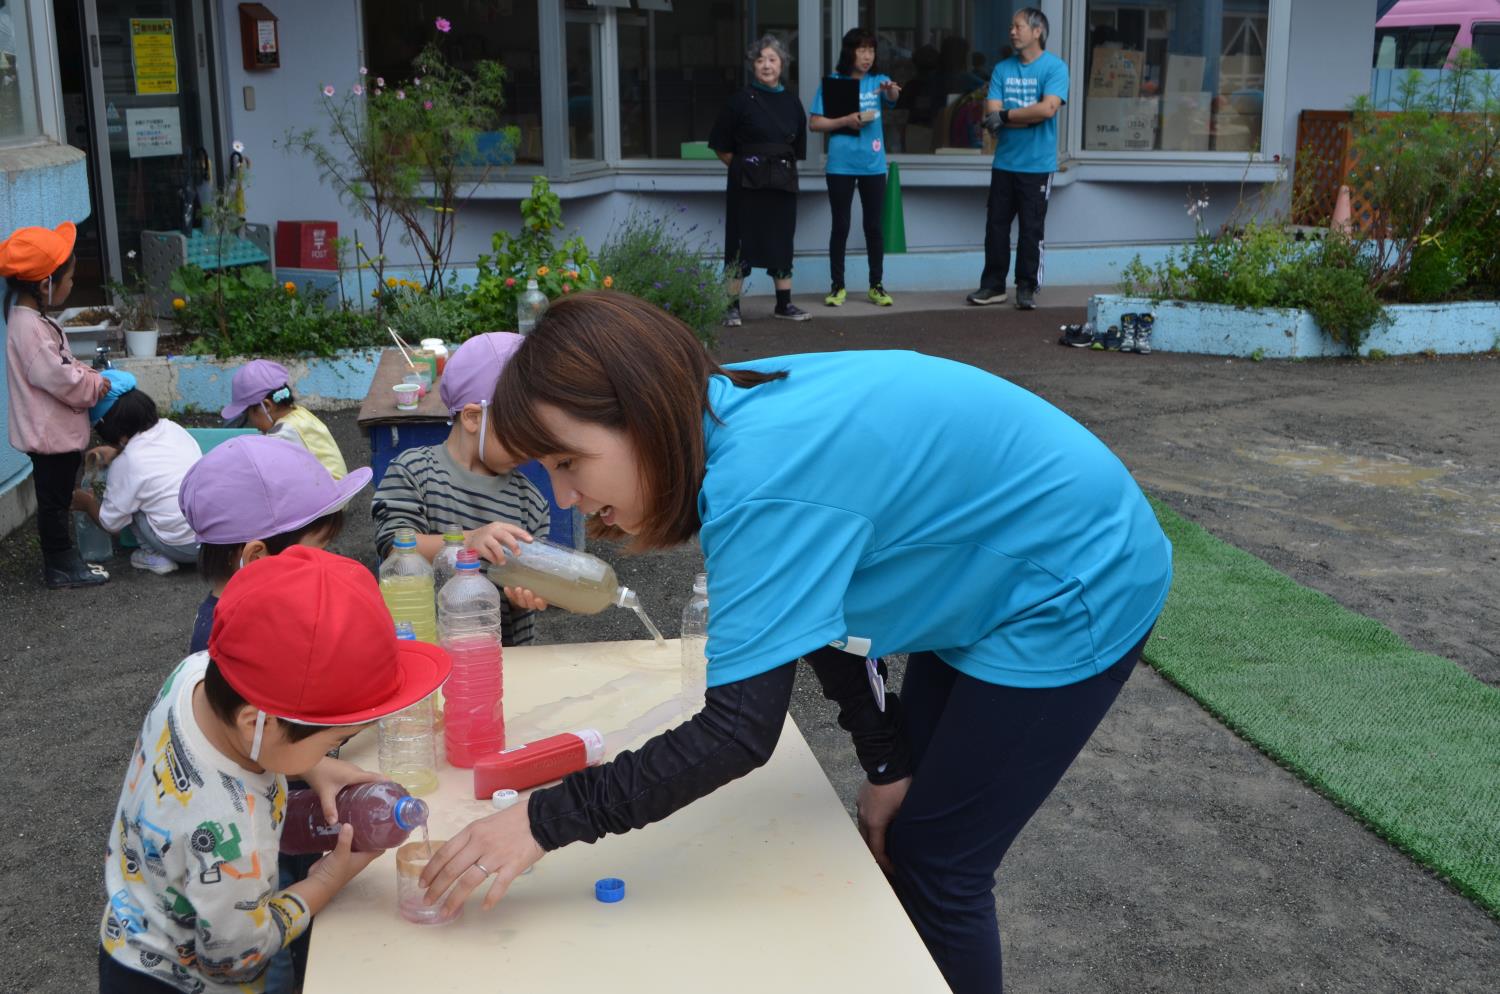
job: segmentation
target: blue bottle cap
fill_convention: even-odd
[[[595,885],[595,894],[596,900],[602,903],[616,903],[622,901],[625,895],[625,883],[621,878],[600,878]]]

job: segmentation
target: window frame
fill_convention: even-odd
[[[25,71],[18,65],[17,85],[22,92],[22,116],[28,127],[20,134],[0,137],[0,149],[24,148],[44,144],[62,144],[64,135],[61,110],[62,100],[59,75],[56,62],[57,42],[51,0],[20,0],[14,5],[25,17],[25,43],[16,45],[18,58],[24,52],[28,61]]]
[[[1084,148],[1083,104],[1087,80],[1070,62],[1070,89],[1069,106],[1078,110],[1067,115],[1066,157],[1080,164],[1124,165],[1128,164],[1221,166],[1230,163],[1273,163],[1284,157],[1284,140],[1279,123],[1284,120],[1286,103],[1286,80],[1289,64],[1291,0],[1268,0],[1267,12],[1265,84],[1263,93],[1259,149],[1250,152],[1208,150],[1204,151],[1164,150],[1139,151],[1089,150]],[[1069,51],[1079,54],[1079,69],[1087,46],[1087,12],[1089,0],[1068,0],[1070,12]]]

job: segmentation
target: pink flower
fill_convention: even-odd
[[[326,98],[334,96],[336,91],[334,85],[328,84],[324,86],[322,91]]]
[[[361,66],[358,73],[362,76],[367,75],[368,71],[367,67]]]
[[[403,90],[399,89],[396,92],[396,98],[399,100],[405,100],[405,94]]]
[[[351,89],[353,94],[356,96],[361,96],[363,93],[363,87],[359,84],[354,84]]]
[[[448,33],[451,29],[451,22],[447,19],[440,16],[435,19],[435,26],[438,31],[442,33]]]
[[[382,77],[377,76],[376,83],[377,87],[385,87],[385,82]]]
[[[414,87],[420,87],[421,83],[420,77],[415,77],[412,82]]]
[[[432,101],[428,100],[423,102],[424,109],[429,111],[433,109],[433,105]]]

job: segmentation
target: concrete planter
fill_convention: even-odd
[[[251,357],[227,359],[201,356],[171,356],[136,359],[130,358],[115,360],[114,367],[130,371],[136,376],[139,388],[151,396],[162,409],[175,412],[191,409],[218,411],[229,402],[232,374]],[[340,350],[335,356],[326,359],[314,357],[280,360],[288,369],[294,394],[298,402],[319,410],[358,408],[368,391],[382,348]]]
[[[1150,299],[1105,293],[1090,298],[1087,317],[1100,329],[1119,323],[1121,313],[1150,311],[1156,315],[1151,347],[1157,351],[1269,358],[1313,358],[1347,356],[1350,351],[1321,330],[1309,312],[1298,309],[1257,309],[1178,301],[1153,303]],[[1379,352],[1389,355],[1428,353],[1473,354],[1500,348],[1500,302],[1484,301],[1423,305],[1388,305],[1387,322],[1372,329],[1358,352],[1363,355]]]

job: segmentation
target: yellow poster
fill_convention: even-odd
[[[130,23],[135,89],[136,95],[171,95],[179,92],[173,21],[169,18],[156,19],[131,19]]]

